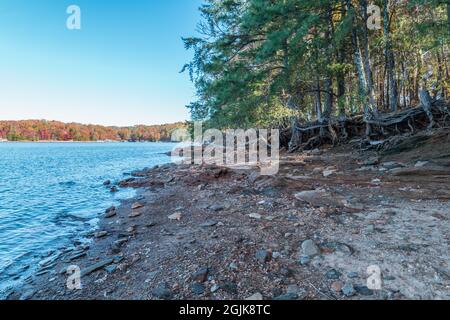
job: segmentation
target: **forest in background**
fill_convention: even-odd
[[[150,126],[140,125],[129,127],[117,127],[113,126],[109,127],[97,125],[86,125],[75,123],[65,123],[57,121],[37,120],[26,120],[22,121],[0,121],[0,139],[4,139],[10,141],[97,141],[102,140],[125,141],[171,141],[172,132],[176,129],[185,127],[185,124],[181,122],[172,124],[154,125]]]
[[[312,141],[340,142],[351,139],[353,119],[362,124],[358,133],[370,139],[375,139],[401,130],[401,125],[412,131],[416,129],[419,111],[407,111],[421,105],[429,127],[438,126],[432,105],[439,101],[446,101],[450,95],[449,59],[450,19],[450,0],[332,0],[207,0],[201,8],[202,18],[198,28],[200,36],[184,39],[185,47],[194,52],[194,59],[182,68],[189,73],[196,87],[198,99],[189,105],[193,120],[205,120],[205,127],[225,128],[280,127],[289,132],[290,150],[296,150]],[[439,116],[445,125],[450,118],[448,108],[440,103]]]

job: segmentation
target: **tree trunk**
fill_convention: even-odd
[[[391,111],[397,111],[398,107],[398,96],[397,87],[394,74],[395,70],[395,59],[392,50],[392,44],[390,30],[390,0],[384,0],[384,25],[385,47],[385,54],[387,73],[388,87],[388,91],[389,107]]]
[[[433,115],[431,109],[431,102],[432,104],[431,98],[429,92],[425,89],[420,89],[419,92],[419,97],[422,107],[426,113],[428,118],[430,122],[428,129],[430,129],[435,125]]]
[[[367,28],[368,21],[368,17],[367,6],[368,8],[367,0],[360,0],[360,4],[363,17],[363,27],[362,25],[363,35],[362,45],[364,52],[364,66],[366,77],[367,93],[370,105],[370,108],[374,115],[377,115],[377,110],[374,96],[374,92],[372,72],[370,57],[369,43],[368,34],[368,26]]]

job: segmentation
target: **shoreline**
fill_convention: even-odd
[[[35,278],[31,284],[10,295],[9,299],[63,300],[72,299],[104,300],[191,299],[197,300],[262,299],[297,300],[308,299],[377,299],[449,299],[445,276],[448,271],[448,244],[442,245],[442,238],[450,232],[448,223],[435,224],[450,218],[445,210],[450,203],[448,180],[428,180],[421,176],[415,177],[397,175],[395,169],[383,170],[392,160],[372,161],[367,154],[357,155],[346,150],[316,151],[282,157],[280,174],[263,178],[257,171],[169,164],[137,172],[135,176],[121,182],[120,187],[137,188],[137,197],[122,201],[121,205],[103,216],[88,248],[79,248],[62,255],[49,272]],[[367,288],[366,267],[379,263],[383,276],[383,290],[377,291]],[[71,291],[66,288],[68,265],[78,265],[81,269],[83,289]],[[414,163],[409,163],[406,169],[414,170]]]

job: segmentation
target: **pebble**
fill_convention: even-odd
[[[250,301],[259,301],[263,300],[263,297],[261,293],[258,292],[256,293],[251,296],[246,298],[245,300]]]
[[[202,283],[206,281],[208,277],[209,271],[209,269],[205,267],[203,267],[201,268],[195,272],[193,276],[193,280],[198,283]]]
[[[273,252],[272,257],[273,259],[277,259],[281,257],[281,253],[279,252]]]
[[[213,293],[217,292],[220,288],[220,286],[216,284],[214,284],[211,288],[210,290],[212,294]]]
[[[263,217],[259,214],[257,213],[252,213],[248,216],[251,218],[259,220]]]
[[[256,258],[259,262],[264,264],[265,263],[269,261],[270,261],[271,257],[271,253],[269,251],[265,250],[258,250],[255,255]]]
[[[340,292],[342,290],[343,286],[344,286],[342,282],[338,281],[336,281],[331,284],[332,291],[333,289],[336,292]]]
[[[138,211],[134,211],[128,215],[131,219],[132,218],[138,217],[142,215],[142,212]]]
[[[167,287],[165,284],[160,284],[152,290],[152,295],[157,298],[167,300],[172,298],[172,293]]]
[[[115,186],[114,186],[110,188],[110,192],[113,193],[114,193],[118,192],[118,188]]]
[[[144,205],[138,202],[134,202],[136,203],[133,203],[131,208],[134,210],[138,209],[143,207]]]
[[[326,274],[326,277],[331,280],[335,280],[339,279],[342,275],[340,272],[334,269],[329,270]]]
[[[168,218],[170,220],[175,220],[180,221],[182,217],[182,214],[180,212],[176,212],[176,213],[169,215]]]
[[[209,220],[207,221],[206,221],[199,226],[203,228],[213,227],[217,225],[219,223],[216,221]]]
[[[356,286],[353,288],[357,291],[356,292],[364,296],[370,296],[374,294],[373,290],[370,289],[366,286]]]
[[[358,278],[359,276],[358,272],[349,272],[347,275],[347,277],[351,279]]]
[[[192,292],[197,295],[202,295],[204,293],[205,289],[204,285],[200,283],[197,283],[197,282],[192,285]]]
[[[280,295],[274,298],[274,300],[285,301],[296,300],[300,297],[297,296],[299,295],[295,293],[285,293],[287,294]]]
[[[309,240],[305,240],[301,245],[302,253],[302,255],[310,257],[316,256],[316,255],[320,254],[320,250],[318,247],[312,240],[308,239]]]
[[[348,282],[342,288],[342,294],[343,292],[344,296],[349,297],[353,296],[357,293],[356,292],[354,288],[353,284]]]
[[[94,233],[94,237],[97,238],[102,238],[108,235],[108,232],[106,231],[101,231]]]
[[[311,261],[311,260],[310,256],[301,255],[299,261],[301,265],[306,265],[310,263]]]

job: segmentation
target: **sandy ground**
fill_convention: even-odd
[[[419,151],[381,158],[369,153],[360,153],[349,147],[283,156],[280,171],[276,176],[260,176],[257,170],[233,170],[224,168],[167,165],[136,173],[134,178],[121,183],[120,187],[139,187],[139,196],[125,202],[102,219],[99,229],[93,236],[89,247],[75,244],[24,287],[10,295],[10,299],[243,299],[251,297],[257,299],[450,299],[450,158],[444,154],[430,156]],[[71,265],[80,266],[82,290],[67,290],[67,267]],[[368,283],[368,267],[381,273]]]

